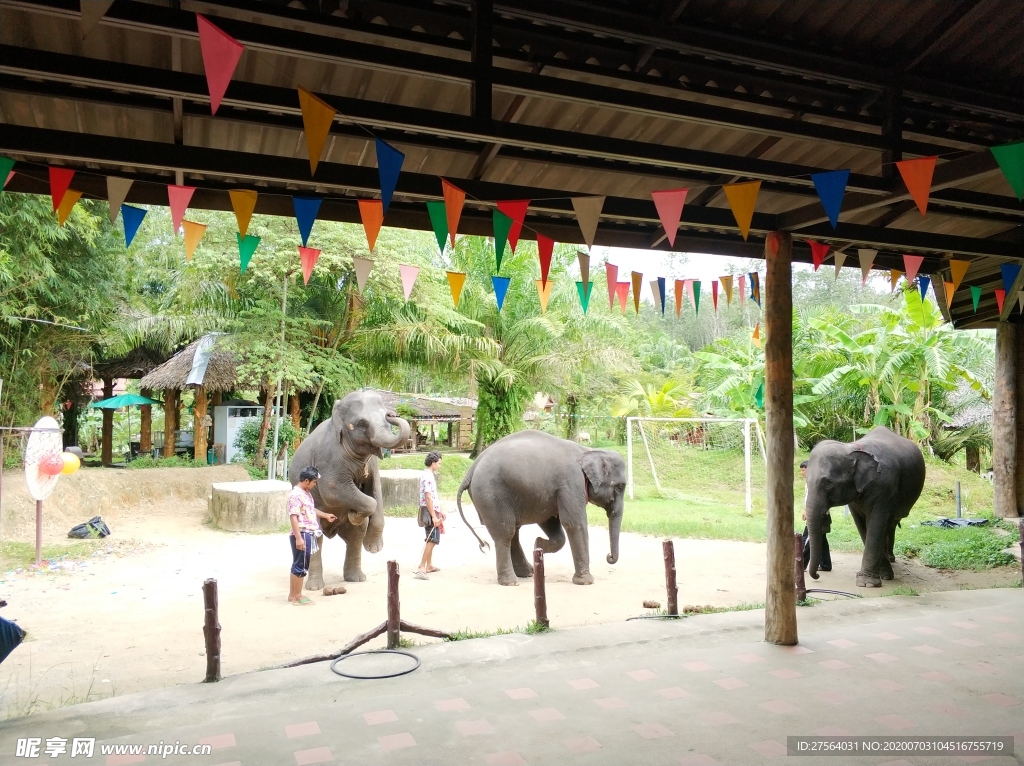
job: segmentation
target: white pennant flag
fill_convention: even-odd
[[[577,217],[580,228],[588,248],[592,248],[602,209],[606,198],[601,196],[585,197],[572,198],[572,204]]]
[[[871,270],[874,259],[877,254],[877,250],[871,249],[859,249],[858,252],[862,273],[862,286],[866,284],[866,280]]]
[[[354,267],[356,275],[359,292],[362,293],[374,264],[373,260],[360,257],[353,257]]]
[[[834,258],[836,275],[836,279],[838,278],[841,268],[842,268],[847,256],[845,252],[838,251],[834,251]]]
[[[133,183],[133,179],[128,179],[112,176],[108,176],[106,180],[111,223],[115,222],[119,211]]]

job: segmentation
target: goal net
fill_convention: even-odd
[[[752,419],[693,418],[652,418],[630,417],[627,421],[628,494],[630,498],[657,497],[684,500],[699,505],[731,506],[752,513],[754,495],[762,495],[765,488],[766,464],[763,435],[758,420]]]

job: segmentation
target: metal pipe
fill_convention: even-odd
[[[280,425],[280,416],[282,408],[280,400],[282,394],[283,370],[282,366],[279,373],[275,398],[275,420],[273,446],[268,464],[268,479],[276,479],[276,466]],[[287,294],[288,275],[286,273],[283,279],[281,341],[280,350],[283,354],[285,341]],[[283,357],[279,358],[279,363],[283,365]]]
[[[961,482],[957,480],[955,489],[956,507],[956,518],[961,518],[962,514],[961,493]]]

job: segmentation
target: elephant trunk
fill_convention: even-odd
[[[385,419],[389,427],[375,429],[371,437],[371,441],[374,446],[380,449],[394,449],[405,443],[408,440],[410,432],[410,424],[404,419],[397,417],[396,415],[388,414]],[[397,437],[389,426],[396,425],[400,428]]]
[[[807,520],[808,540],[810,544],[810,559],[808,563],[808,573],[812,579],[820,579],[817,573],[820,562],[822,545],[821,540],[821,523],[822,513],[808,511]]]
[[[609,533],[610,551],[605,560],[610,564],[616,564],[619,556],[619,538],[622,516],[622,509],[621,508],[609,514]]]

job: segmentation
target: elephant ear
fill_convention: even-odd
[[[863,448],[853,450],[852,456],[855,460],[854,473],[854,484],[857,492],[862,493],[881,473],[882,464],[872,452]]]
[[[603,454],[601,450],[588,450],[577,459],[591,487],[596,489],[602,487],[607,483],[609,474],[610,467],[606,458]]]

